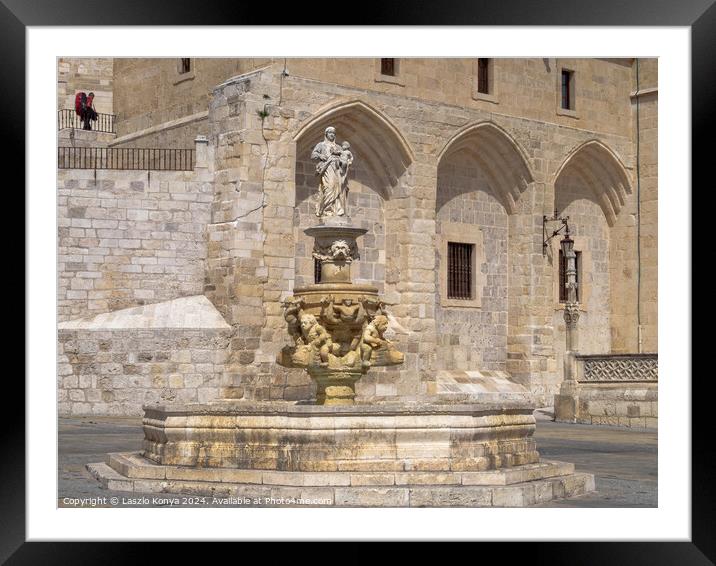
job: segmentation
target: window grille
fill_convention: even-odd
[[[448,282],[448,299],[459,299],[472,300],[472,258],[474,245],[461,243],[448,242],[448,256],[447,260]]]

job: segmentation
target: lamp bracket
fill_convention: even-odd
[[[564,231],[564,235],[568,237],[569,235],[569,227],[568,222],[569,216],[561,217],[558,216],[558,211],[555,209],[553,217],[550,218],[545,215],[543,218],[543,255],[545,257],[550,240]],[[557,229],[552,231],[551,235],[548,236],[548,228],[547,230],[548,223],[559,222],[562,224]]]

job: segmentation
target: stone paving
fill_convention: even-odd
[[[537,507],[657,507],[657,431],[653,429],[634,429],[588,425],[576,425],[550,422],[550,411],[540,410],[536,412],[537,426],[535,437],[542,458],[575,463],[575,471],[593,473],[596,481],[596,492],[568,500],[561,500],[539,505]],[[147,494],[145,502],[141,500],[141,494],[110,491],[101,488],[85,468],[86,463],[105,461],[107,452],[135,451],[140,448],[142,439],[141,420],[136,417],[86,417],[82,418],[60,418],[59,423],[59,451],[58,506],[76,506],[65,498],[104,498],[85,502],[84,507],[95,506],[111,507],[110,497],[118,497],[120,506],[170,506],[171,496],[165,497],[163,502],[152,502],[155,495]],[[178,504],[173,506],[213,506],[210,497],[191,505]],[[235,502],[234,506],[247,506]]]

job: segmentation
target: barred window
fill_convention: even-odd
[[[395,76],[396,72],[395,58],[381,58],[381,75]]]
[[[189,58],[181,58],[180,61],[180,66],[179,73],[181,74],[185,74],[190,72],[191,70],[191,59]]]
[[[559,253],[559,302],[567,302],[567,291],[566,287],[567,277],[566,273],[567,269],[567,262],[562,250],[560,248]],[[580,292],[581,284],[580,286],[581,262],[581,251],[575,251],[576,280],[577,284],[576,293],[576,299],[578,303],[580,300]]]
[[[473,299],[473,271],[472,266],[474,245],[462,243],[448,242],[447,274],[448,276],[448,299],[462,299],[469,300]]]

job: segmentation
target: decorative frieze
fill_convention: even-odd
[[[591,382],[658,381],[658,354],[635,354],[633,355],[592,355],[577,356],[577,364],[583,366],[578,373],[578,381]]]

